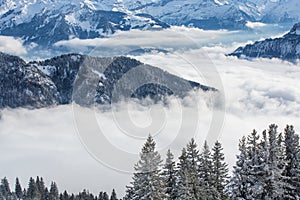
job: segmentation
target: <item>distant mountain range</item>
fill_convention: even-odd
[[[144,64],[134,59],[126,57],[113,57],[101,58],[86,56],[78,54],[69,54],[42,61],[35,61],[27,63],[19,57],[6,54],[0,53],[0,108],[7,107],[15,108],[18,107],[24,107],[37,108],[60,104],[68,104],[73,101],[81,105],[88,106],[94,103],[103,104],[108,104],[119,101],[123,99],[133,98],[142,99],[148,97],[156,101],[161,100],[166,96],[173,95],[180,97],[184,97],[190,91],[194,89],[200,89],[205,91],[210,90],[216,91],[214,88],[208,87],[195,82],[189,81],[178,77],[160,69],[149,65]]]
[[[102,37],[107,37],[119,30],[124,31],[133,29],[152,30],[168,28],[171,25],[184,25],[190,27],[196,27],[206,29],[247,29],[247,22],[282,23],[300,21],[300,14],[299,10],[300,4],[298,0],[155,0],[132,1],[128,0],[76,0],[72,1],[62,0],[0,0],[0,35],[12,36],[22,38],[25,44],[34,46],[38,45],[48,47],[58,41],[76,37],[82,39]]]
[[[258,41],[253,44],[249,44],[244,47],[240,47],[232,53],[228,55],[247,58],[278,58],[280,59],[289,61],[294,62],[300,59],[300,23],[296,23],[293,27],[287,34],[282,37],[273,39],[267,39],[262,41]]]

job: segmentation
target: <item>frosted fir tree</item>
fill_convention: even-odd
[[[213,180],[212,170],[213,168],[212,157],[211,152],[207,143],[207,141],[205,141],[202,152],[201,152],[199,160],[200,160],[199,166],[199,170],[198,172],[200,177],[200,181],[201,187],[203,191],[203,197],[206,197],[200,199],[209,199],[216,200],[221,198],[219,193],[217,191],[215,187],[214,189]]]
[[[212,167],[212,183],[214,187],[220,195],[221,197],[221,199],[226,199],[228,198],[225,192],[225,187],[227,183],[228,177],[228,166],[225,161],[225,157],[223,152],[223,148],[220,142],[218,141],[216,141],[212,150]]]
[[[194,200],[195,198],[195,196],[193,194],[193,189],[191,186],[191,177],[189,169],[189,165],[187,152],[185,148],[183,148],[182,151],[181,155],[179,158],[179,162],[177,166],[177,183],[176,200],[184,200],[182,199],[189,200]]]
[[[49,193],[50,200],[58,200],[59,198],[59,191],[56,183],[54,182],[52,182],[50,188],[50,195]]]
[[[133,194],[132,199],[137,200],[147,199],[148,200],[159,200],[166,199],[166,197],[163,185],[163,181],[161,175],[161,170],[162,160],[160,155],[155,149],[156,144],[150,135],[144,145],[140,154],[140,159],[135,166],[135,172],[133,176],[133,180],[132,184],[133,188]]]
[[[35,181],[31,176],[29,180],[28,187],[26,197],[30,199],[33,199],[37,197],[38,193]]]
[[[187,152],[188,170],[190,178],[190,183],[189,183],[194,197],[196,198],[194,199],[202,199],[206,195],[203,187],[204,183],[204,181],[201,181],[201,178],[199,173],[200,167],[200,155],[197,144],[196,144],[194,139],[190,139],[192,140],[187,144]]]
[[[18,199],[21,199],[23,196],[23,192],[20,182],[18,178],[16,178],[15,189],[15,193]]]
[[[113,189],[110,199],[111,200],[118,200],[115,190]]]
[[[107,193],[105,192],[100,192],[99,194],[99,198],[97,199],[102,200],[109,200],[109,197]]]
[[[246,161],[247,167],[246,169],[248,173],[247,183],[248,181],[248,194],[247,198],[260,199],[262,195],[264,186],[264,175],[265,171],[264,166],[265,166],[264,159],[264,151],[261,147],[262,145],[260,144],[259,135],[258,135],[256,130],[253,130],[251,134],[247,137],[247,142],[248,160]]]
[[[6,198],[10,196],[11,195],[11,191],[9,183],[6,177],[4,177],[1,181],[0,189],[3,197]]]
[[[233,168],[233,174],[230,180],[229,184],[227,188],[227,192],[229,195],[230,199],[236,199],[245,200],[249,196],[248,193],[249,189],[248,188],[250,184],[248,182],[248,173],[249,175],[247,164],[248,159],[248,155],[246,141],[246,137],[244,136],[239,142],[239,154],[237,157],[236,165]]]
[[[279,135],[277,130],[278,126],[274,124],[269,126],[268,135],[266,131],[263,132],[263,138],[261,144],[261,150],[260,154],[263,161],[262,164],[262,169],[264,172],[261,177],[264,180],[263,189],[260,199],[283,199],[283,179],[282,172],[283,172],[281,167],[283,162],[281,157],[282,149],[278,143]]]
[[[285,128],[284,132],[284,136],[285,152],[286,157],[285,161],[286,165],[284,171],[285,181],[284,179],[285,184],[285,188],[284,194],[286,199],[300,199],[300,154],[299,139],[299,135],[295,133],[294,128],[295,127],[289,125]]]
[[[165,190],[167,197],[167,199],[173,200],[176,199],[176,187],[177,189],[176,180],[176,167],[174,159],[174,155],[172,154],[170,150],[168,150],[167,153],[166,161],[163,167],[163,171],[162,173],[164,182]]]

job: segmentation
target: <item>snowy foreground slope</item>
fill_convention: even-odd
[[[228,55],[231,55],[241,57],[255,58],[259,57],[266,58],[277,58],[290,61],[295,61],[300,58],[300,23],[296,23],[293,27],[287,34],[282,37],[273,39],[267,39],[262,41],[258,41],[253,44],[246,45],[245,47],[240,47],[232,53]]]
[[[142,63],[134,59],[123,57],[117,57],[99,58],[86,56],[75,54],[64,55],[43,61],[27,63],[18,57],[0,53],[0,85],[1,91],[6,91],[0,93],[0,107],[31,107],[36,108],[59,104],[67,104],[73,101],[82,105],[89,105],[95,102],[102,104],[116,102],[124,98],[136,98],[140,99],[148,97],[157,100],[166,95],[174,95],[182,97],[195,88],[199,88],[205,91],[213,89],[195,82],[189,81],[168,73],[160,69]]]

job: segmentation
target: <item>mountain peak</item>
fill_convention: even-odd
[[[290,30],[289,34],[291,34],[300,35],[300,22],[296,24],[295,24],[291,30]]]

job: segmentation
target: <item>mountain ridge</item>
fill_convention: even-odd
[[[184,1],[178,0],[159,0],[155,1],[149,0],[140,1],[118,0],[109,1],[91,0],[76,0],[71,2],[64,0],[29,0],[25,1],[17,0],[2,0],[0,3],[0,35],[11,36],[23,39],[25,45],[51,47],[56,42],[72,38],[87,39],[108,37],[118,31],[127,31],[132,29],[151,30],[170,28],[170,25],[193,27],[204,29],[222,29],[235,30],[248,29],[247,22],[281,23],[295,21],[300,21],[300,14],[297,9],[300,5],[299,0],[245,0],[241,1],[235,0],[200,0],[202,1],[188,0]]]
[[[132,98],[142,99],[148,97],[156,101],[161,101],[164,97],[172,95],[182,98],[187,95],[189,91],[196,89],[207,91],[216,91],[216,89],[194,82],[181,78],[155,67],[140,62],[140,61],[127,57],[122,56],[114,57],[92,57],[79,54],[66,54],[41,61],[32,61],[28,63],[16,56],[0,53],[0,88],[2,92],[0,96],[0,108],[9,107],[14,108],[21,107],[38,108],[64,104],[69,104],[73,102],[85,106],[89,106],[95,103],[102,104],[109,104]]]
[[[278,58],[284,60],[290,61],[295,63],[300,57],[300,22],[295,24],[289,32],[283,36],[278,38],[271,39],[267,39],[253,43],[254,44],[249,44],[243,47],[240,47],[228,56],[236,56],[240,58]]]

